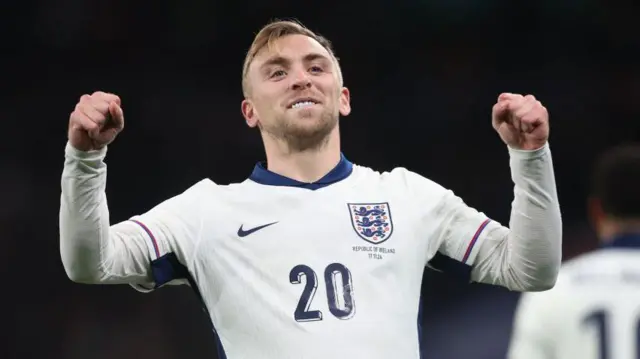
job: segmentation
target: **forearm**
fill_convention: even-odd
[[[537,291],[549,289],[555,284],[561,261],[562,245],[562,225],[550,148],[546,146],[538,150],[530,152],[510,150],[510,162],[512,177],[514,184],[514,198],[508,230],[497,229],[488,235],[487,240],[481,245],[478,264],[474,270],[475,279],[482,282],[502,285],[512,290],[525,291]]]
[[[61,200],[59,217],[60,233],[60,249],[62,261],[67,274],[73,281],[85,283],[122,283],[144,278],[144,265],[142,257],[136,261],[136,256],[131,256],[132,252],[144,253],[146,248],[140,248],[136,251],[126,251],[125,244],[135,247],[135,237],[143,236],[135,225],[119,225],[115,228],[110,228],[110,222],[105,191],[107,174],[106,165],[103,161],[106,150],[91,152],[80,152],[67,145],[65,152],[65,160],[61,183]]]

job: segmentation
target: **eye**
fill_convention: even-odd
[[[315,65],[310,68],[310,72],[315,73],[320,73],[324,71],[322,67],[317,65]]]
[[[280,77],[286,75],[286,72],[284,70],[280,69],[281,70],[276,70],[271,73],[270,78]]]

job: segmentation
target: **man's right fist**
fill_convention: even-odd
[[[124,126],[124,118],[120,98],[113,94],[98,91],[90,95],[83,95],[70,116],[68,132],[68,139],[71,145],[78,150],[83,151],[97,150],[102,148],[112,142]]]

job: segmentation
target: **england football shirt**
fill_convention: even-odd
[[[421,283],[425,266],[457,274],[466,280],[499,285],[515,290],[545,290],[554,284],[561,257],[561,222],[549,146],[531,152],[509,149],[512,178],[516,186],[509,229],[467,205],[451,191],[403,167],[382,173],[350,162],[343,156],[332,171],[315,183],[301,183],[271,172],[259,163],[247,181],[223,186],[206,179],[141,215],[111,225],[106,198],[106,149],[83,153],[67,144],[63,171],[60,216],[61,258],[68,276],[78,283],[129,284],[142,291],[150,291],[168,284],[189,284],[202,300],[218,338],[222,358],[299,358],[420,358],[419,314]]]
[[[418,358],[420,354],[418,320],[422,274],[428,263],[439,269],[448,269],[467,276],[475,257],[475,249],[488,227],[500,226],[484,215],[464,205],[462,201],[440,186],[416,174],[401,168],[383,174],[352,164],[343,157],[336,168],[316,183],[308,184],[298,182],[268,171],[261,163],[257,165],[249,179],[239,184],[217,185],[209,180],[203,180],[182,194],[163,203],[149,212],[119,225],[143,227],[148,236],[147,242],[152,271],[151,282],[134,285],[141,290],[161,286],[185,277],[201,296],[220,340],[221,350],[230,358]],[[454,218],[458,225],[450,226]]]
[[[572,259],[563,266],[556,286],[548,292],[523,294],[517,310],[508,359],[555,359],[559,358],[594,359],[640,359],[640,234],[628,234],[616,237],[601,249]]]

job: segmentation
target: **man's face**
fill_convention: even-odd
[[[302,35],[288,35],[277,40],[275,46],[270,50],[266,46],[260,50],[249,67],[247,78],[249,97],[242,102],[242,112],[249,126],[253,127],[258,126],[261,130],[278,139],[303,146],[314,146],[323,141],[336,126],[340,114],[346,116],[350,113],[349,92],[339,82],[337,65],[328,52],[322,45],[310,37]]]

